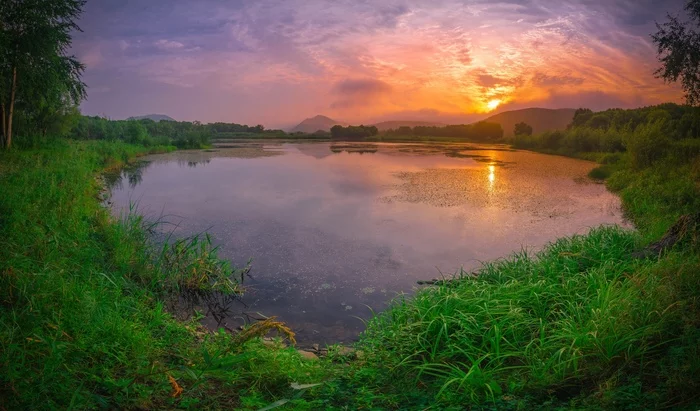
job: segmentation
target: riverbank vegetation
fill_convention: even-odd
[[[397,299],[387,311],[372,319],[357,346],[363,356],[347,365],[329,360],[304,361],[293,348],[267,347],[260,338],[270,329],[252,333],[208,332],[197,325],[197,317],[183,324],[165,310],[167,300],[184,288],[215,283],[195,280],[194,273],[218,272],[222,269],[210,247],[183,254],[175,248],[153,248],[138,216],[113,221],[99,203],[95,174],[106,167],[114,167],[152,148],[107,141],[74,142],[57,140],[42,148],[0,153],[0,215],[0,302],[3,308],[0,317],[0,393],[6,408],[75,407],[161,408],[234,407],[254,410],[284,399],[290,409],[398,408],[407,409],[460,407],[525,409],[547,406],[591,408],[659,408],[697,404],[700,338],[700,286],[697,229],[689,228],[686,237],[672,248],[646,259],[633,257],[678,216],[691,210],[697,191],[671,201],[657,191],[676,192],[678,181],[656,178],[651,170],[618,169],[609,181],[626,180],[621,192],[627,209],[641,231],[635,232],[612,228],[594,229],[590,234],[559,240],[538,255],[520,253],[484,266],[477,277],[470,276],[421,290],[414,297]],[[230,292],[239,291],[234,281]]]
[[[600,166],[592,171],[591,176],[598,179],[607,179],[608,188],[620,193],[626,205],[627,213],[640,228],[651,237],[658,236],[681,214],[700,210],[700,198],[697,185],[700,174],[700,109],[696,107],[665,104],[663,105],[631,110],[611,110],[595,113],[589,110],[578,110],[571,125],[566,130],[547,132],[537,135],[517,135],[513,141],[513,147],[555,154],[578,157],[599,162]]]
[[[101,188],[96,176],[105,168],[118,167],[129,159],[154,149],[116,142],[72,142],[56,140],[39,149],[0,152],[0,270],[0,404],[4,409],[185,408],[214,407],[246,408],[246,401],[256,408],[276,397],[295,394],[289,383],[319,382],[321,370],[316,363],[303,362],[294,349],[270,351],[257,337],[269,330],[258,330],[257,334],[210,333],[198,325],[198,317],[181,323],[165,310],[166,303],[186,291],[208,292],[214,286],[219,292],[238,293],[239,289],[233,269],[216,258],[216,251],[204,237],[181,240],[165,247],[150,244],[146,223],[137,215],[128,215],[115,222],[97,198]]]
[[[405,126],[394,129],[385,130],[374,138],[366,140],[377,141],[434,141],[447,140],[452,141],[486,143],[502,142],[504,131],[500,124],[487,122],[478,122],[473,124],[469,124],[440,126],[419,126],[411,127]]]

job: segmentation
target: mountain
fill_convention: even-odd
[[[326,131],[330,131],[331,127],[335,125],[346,125],[346,124],[332,119],[328,117],[322,115],[318,115],[311,118],[306,119],[290,130],[292,132],[298,132],[313,133],[319,130]]]
[[[435,126],[442,127],[446,125],[446,124],[436,122],[414,121],[384,121],[373,125],[377,127],[379,131],[384,131],[390,129],[396,129],[403,126],[413,127],[420,126]]]
[[[489,117],[482,121],[498,123],[504,128],[504,137],[510,137],[514,135],[514,128],[517,123],[524,122],[531,126],[534,134],[552,130],[563,130],[572,122],[576,109],[557,109],[529,108],[526,109],[503,112]]]
[[[166,115],[160,114],[147,114],[149,115],[130,117],[126,120],[137,120],[148,119],[152,120],[156,122],[163,121],[176,121],[176,120]]]

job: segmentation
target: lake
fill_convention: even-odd
[[[294,329],[301,344],[353,341],[364,327],[362,321],[399,294],[416,290],[416,282],[476,269],[484,261],[496,259],[525,248],[535,250],[560,237],[583,232],[602,224],[626,225],[618,198],[586,175],[596,164],[587,161],[514,150],[507,147],[466,144],[275,143],[232,143],[211,151],[186,151],[146,157],[139,167],[126,168],[112,186],[113,213],[121,214],[134,202],[147,219],[161,218],[169,223],[160,229],[180,237],[208,231],[220,249],[220,256],[242,267],[252,257],[252,270],[244,282],[247,292],[239,301],[231,302],[228,313],[215,321],[210,315],[203,321],[209,326],[238,327],[251,316],[276,316]]]

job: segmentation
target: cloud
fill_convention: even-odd
[[[84,32],[75,34],[74,53],[88,65],[85,80],[94,94],[81,108],[88,114],[105,113],[116,118],[132,115],[135,108],[149,112],[173,111],[178,118],[195,118],[205,121],[234,121],[270,125],[292,123],[330,109],[330,116],[361,122],[369,118],[405,115],[427,120],[434,118],[469,118],[485,115],[485,102],[496,97],[504,101],[505,107],[521,105],[613,107],[681,100],[682,93],[652,76],[658,63],[648,34],[654,30],[653,22],[681,8],[685,0],[468,0],[387,0],[379,2],[343,0],[258,0],[254,2],[209,0],[149,0],[147,7],[138,2],[107,0],[87,3],[81,26]],[[188,98],[172,100],[189,94],[197,99],[197,105],[182,103]],[[129,93],[118,92],[128,86]]]
[[[390,85],[380,80],[374,79],[347,79],[337,83],[334,87],[334,92],[345,95],[360,95],[365,96],[390,92],[392,88]]]
[[[584,83],[584,78],[567,75],[548,75],[544,73],[539,72],[535,73],[532,79],[533,84],[539,86],[548,87],[563,86],[572,85],[570,86],[580,85]]]
[[[477,83],[481,86],[485,88],[490,88],[506,82],[506,80],[498,77],[493,76],[489,74],[478,74],[476,77]]]
[[[185,45],[179,42],[162,39],[155,42],[154,41],[154,46],[159,49],[162,50],[170,51],[184,49]]]
[[[456,54],[456,57],[459,62],[464,65],[470,65],[473,61],[472,55],[470,49],[465,47],[458,50]]]
[[[332,88],[332,92],[340,97],[329,106],[334,109],[347,109],[361,105],[368,106],[375,105],[386,95],[392,92],[392,87],[387,83],[377,79],[365,78],[367,79],[346,79],[336,83]]]

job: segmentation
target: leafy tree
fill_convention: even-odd
[[[504,131],[502,127],[499,123],[495,123],[483,121],[471,125],[470,135],[471,139],[476,141],[491,142],[499,140],[503,138]]]
[[[587,126],[594,129],[607,130],[610,126],[611,121],[608,115],[597,114],[588,119]]]
[[[682,87],[686,94],[687,104],[694,105],[700,104],[700,30],[700,0],[688,0],[684,6],[690,20],[682,22],[677,16],[667,15],[668,21],[662,24],[657,23],[657,33],[652,34],[652,38],[657,47],[658,58],[662,65],[655,73],[658,78],[662,78],[667,82],[676,82],[680,79]]]
[[[19,105],[29,112],[31,108],[43,103],[36,98],[41,95],[44,105],[55,106],[61,101],[77,104],[85,97],[85,86],[80,79],[84,66],[73,57],[66,54],[72,42],[71,32],[80,30],[76,22],[82,12],[85,0],[1,0],[0,5],[0,109],[2,116],[2,127],[3,143],[6,148],[12,147],[13,125],[15,110]]]
[[[584,108],[580,108],[575,111],[574,116],[572,122],[567,128],[572,128],[585,125],[592,117],[594,113],[591,109]]]
[[[413,132],[410,126],[400,126],[397,130],[397,134],[400,135],[409,135],[413,134]]]
[[[514,134],[517,136],[531,136],[533,133],[533,128],[529,125],[524,122],[521,122],[516,124],[514,130]]]
[[[366,126],[362,125],[358,126],[349,126],[345,127],[338,125],[336,125],[331,128],[331,134],[333,138],[363,138],[378,135],[378,130],[376,126]]]
[[[134,144],[140,144],[148,137],[147,131],[143,124],[137,121],[129,121],[126,130],[126,142]]]

